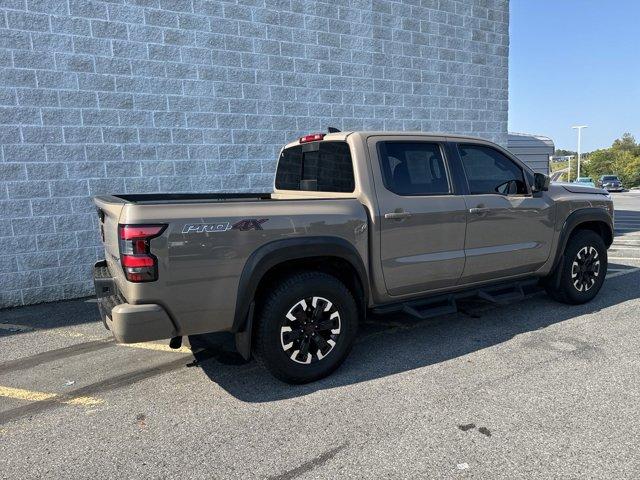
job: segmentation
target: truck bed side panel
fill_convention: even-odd
[[[314,236],[333,236],[341,238],[354,245],[366,266],[368,255],[367,246],[368,220],[363,206],[355,199],[261,201],[212,204],[125,205],[119,223],[141,224],[148,223],[168,223],[168,229],[162,236],[151,241],[152,253],[158,257],[159,281],[136,284],[125,282],[119,287],[129,303],[158,303],[166,308],[181,335],[229,330],[233,323],[239,278],[249,256],[262,245],[279,239]]]

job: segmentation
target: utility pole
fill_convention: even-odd
[[[567,155],[568,161],[568,165],[567,178],[567,182],[570,183],[571,165],[571,160],[574,156],[573,155],[569,155],[568,157]]]
[[[578,133],[577,155],[577,177],[580,177],[581,157],[581,129],[589,127],[586,125],[581,125],[579,126],[574,126],[570,127],[573,129],[577,129]]]

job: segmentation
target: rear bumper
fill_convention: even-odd
[[[110,330],[117,341],[121,343],[134,343],[175,337],[177,333],[169,316],[162,306],[155,304],[149,304],[135,305],[127,303],[118,290],[115,282],[109,271],[106,260],[95,263],[93,272],[94,284],[100,312],[105,327]]]

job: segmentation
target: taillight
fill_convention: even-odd
[[[150,253],[150,240],[160,235],[165,229],[167,225],[119,225],[119,246],[121,263],[127,280],[133,282],[145,282],[154,281],[158,279],[157,262],[157,258]]]
[[[300,143],[306,143],[310,142],[324,140],[322,139],[326,136],[325,135],[324,133],[315,133],[317,134],[312,134],[301,137],[299,140]]]

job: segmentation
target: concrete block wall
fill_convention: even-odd
[[[271,188],[278,148],[303,133],[322,131],[329,125],[344,129],[415,130],[471,133],[506,143],[507,120],[508,0],[337,0],[324,2],[308,0],[0,0],[0,307],[91,295],[90,265],[102,255],[90,196],[116,192],[267,191]]]

